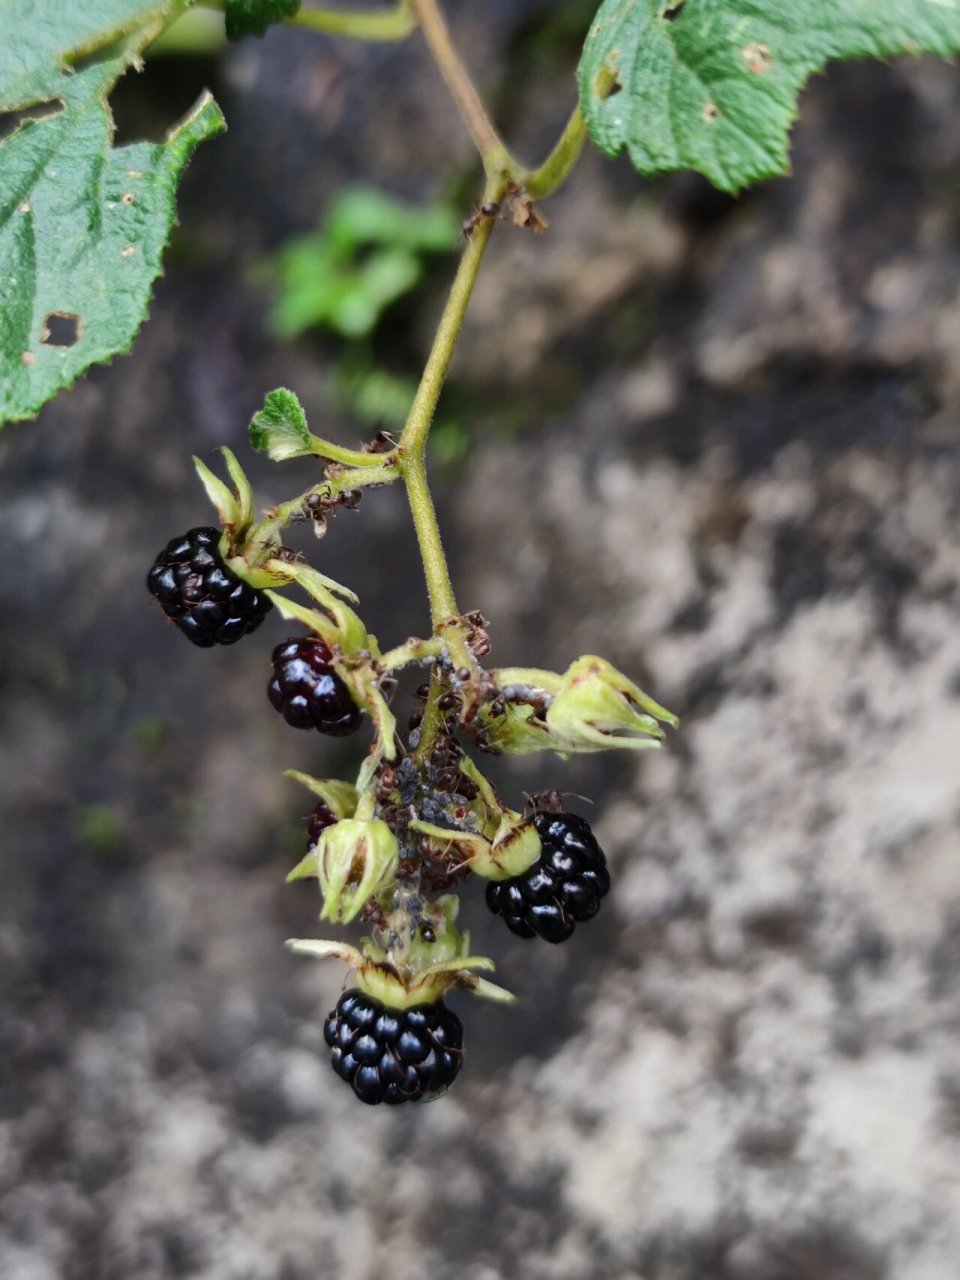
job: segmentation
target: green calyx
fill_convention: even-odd
[[[289,939],[286,945],[296,953],[320,958],[337,957],[355,970],[358,987],[390,1008],[403,1009],[426,1003],[434,1003],[452,988],[468,990],[483,998],[500,1003],[512,1003],[515,999],[512,993],[480,976],[474,970],[491,971],[496,967],[488,957],[465,955],[437,962],[417,971],[401,971],[387,960],[383,952],[368,943],[364,953],[346,944],[323,939]]]
[[[574,661],[564,674],[525,668],[504,668],[490,673],[500,692],[501,712],[494,715],[497,699],[483,707],[479,719],[487,745],[505,754],[523,754],[548,748],[563,757],[615,748],[642,749],[658,747],[665,735],[660,722],[676,727],[678,719],[603,658],[588,654]]]
[[[485,879],[498,880],[510,879],[522,874],[536,861],[542,851],[542,844],[532,820],[516,814],[511,816],[504,815],[492,839],[482,834],[447,828],[417,820],[410,823],[410,828],[429,838],[440,857],[448,857],[453,852],[457,853],[458,862]]]
[[[196,472],[210,500],[216,509],[231,552],[241,545],[253,521],[253,490],[232,450],[224,446],[221,450],[233,487],[229,487],[199,458],[194,456],[193,460]]]
[[[418,820],[411,823],[411,828],[429,839],[442,858],[455,852],[460,863],[485,879],[504,880],[520,875],[536,861],[542,850],[542,844],[532,820],[503,805],[489,781],[467,756],[460,760],[460,769],[476,786],[478,794],[472,808],[471,822],[476,824],[476,829],[447,828]]]
[[[388,825],[379,819],[354,818],[342,819],[323,832],[315,850],[316,870],[324,901],[320,918],[339,923],[348,923],[358,915],[368,900],[393,883],[396,876],[399,859],[399,849],[396,837]]]

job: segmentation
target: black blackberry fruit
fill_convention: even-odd
[[[157,558],[147,577],[148,591],[158,599],[165,613],[193,643],[200,647],[212,647],[217,644],[229,645],[257,629],[272,606],[270,600],[234,574],[224,562],[219,551],[220,530],[210,527],[191,529],[181,537],[171,540]]]
[[[530,938],[536,935],[551,943],[559,943],[570,937],[576,925],[592,918],[599,911],[600,901],[609,889],[610,879],[604,855],[584,818],[568,813],[541,813],[534,820],[543,848],[537,860],[521,875],[502,881],[489,881],[486,890],[486,903],[494,913],[502,916],[510,930],[521,937]]]
[[[307,851],[313,848],[318,842],[323,831],[337,822],[337,817],[327,804],[321,801],[307,820]]]
[[[403,1009],[392,1008],[355,987],[345,992],[324,1023],[324,1037],[332,1052],[332,1069],[351,1085],[357,1097],[366,1104],[397,1104],[409,1101],[428,1100],[446,1091],[459,1073],[463,1057],[463,1027],[459,1017],[440,1000]]]
[[[318,635],[290,639],[275,648],[272,656],[274,675],[268,686],[268,695],[272,704],[294,728],[315,729],[332,736],[345,736],[356,730],[361,722],[361,712],[344,683],[331,664],[332,654],[325,642]]]

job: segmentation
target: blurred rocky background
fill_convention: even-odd
[[[808,88],[793,145],[794,173],[733,202],[688,175],[650,183],[592,153],[546,210],[547,236],[497,228],[443,405],[448,443],[432,463],[461,602],[491,619],[496,661],[562,667],[581,652],[604,652],[682,716],[663,753],[497,766],[508,799],[549,784],[584,795],[616,880],[601,916],[560,949],[513,939],[468,889],[464,909],[476,942],[523,1001],[516,1011],[456,1000],[468,1030],[468,1064],[452,1093],[428,1107],[364,1109],[329,1070],[319,1029],[344,973],[285,953],[283,938],[318,932],[315,890],[283,879],[301,849],[307,800],[281,769],[351,770],[361,749],[289,731],[264,699],[270,648],[289,632],[277,617],[232,651],[196,651],[161,620],[142,579],[166,539],[210,517],[189,460],[227,442],[248,462],[264,505],[311,483],[308,464],[270,465],[245,450],[245,422],[273,386],[296,388],[316,429],[352,444],[367,434],[337,390],[344,340],[320,330],[286,343],[271,337],[258,261],[310,228],[349,181],[470,213],[479,182],[467,140],[419,40],[378,49],[280,31],[216,54],[159,57],[117,97],[120,138],[156,136],[209,84],[226,110],[231,132],[196,156],[180,199],[181,226],[136,350],[0,437],[0,1277],[19,1280],[956,1280],[960,1255],[960,229],[960,71],[933,60],[835,67]],[[494,0],[448,5],[455,33],[510,140],[531,160],[545,151],[574,102],[572,71],[592,4]],[[323,569],[358,589],[371,628],[391,643],[423,628],[426,610],[402,494],[387,490],[339,517],[321,545],[301,540]],[[368,355],[399,378],[418,372],[459,247],[453,244],[379,326]]]

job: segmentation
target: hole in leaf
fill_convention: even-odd
[[[81,318],[75,314],[60,312],[51,312],[45,317],[41,337],[41,341],[44,345],[56,347],[67,348],[74,346],[78,340],[80,335],[82,324]]]
[[[602,67],[595,78],[594,87],[597,98],[601,101],[605,101],[621,92],[622,86],[617,72],[608,67]]]
[[[172,123],[187,113],[206,87],[216,91],[218,79],[216,61],[205,56],[171,55],[148,57],[143,73],[135,75],[123,75],[110,94],[110,106],[115,126],[114,145],[118,147],[141,141],[161,143],[166,139]]]
[[[686,0],[671,0],[662,9],[660,15],[661,19],[665,21],[673,21],[678,17],[685,5]]]
[[[713,123],[720,117],[720,111],[716,104],[712,102],[707,102],[702,109],[702,118],[705,123]]]
[[[18,110],[0,113],[0,142],[12,135],[23,125],[30,124],[55,117],[63,111],[64,107],[63,100],[58,98],[26,107]]]

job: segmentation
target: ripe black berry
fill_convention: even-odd
[[[440,1000],[401,1010],[389,1007],[356,987],[345,992],[324,1023],[324,1038],[331,1048],[333,1070],[351,1085],[358,1099],[371,1105],[383,1102],[393,1104],[432,1098],[447,1090],[463,1066],[463,1027],[459,1017]]]
[[[324,830],[333,825],[339,820],[327,804],[321,801],[307,820],[307,852],[315,846]]]
[[[576,924],[590,920],[596,913],[611,884],[605,858],[586,820],[569,813],[542,813],[534,819],[543,847],[540,856],[522,875],[505,880],[489,882],[486,889],[486,903],[495,914],[502,915],[509,929],[519,936],[529,938],[537,935],[549,942],[560,943],[572,934]]]
[[[314,729],[333,736],[344,736],[359,728],[362,713],[331,664],[332,653],[322,639],[314,635],[288,640],[275,648],[272,657],[275,673],[268,686],[268,695],[272,704],[294,728]]]
[[[158,556],[147,577],[148,590],[158,599],[165,613],[193,643],[201,647],[232,644],[258,627],[272,607],[270,600],[234,574],[224,562],[219,551],[220,531],[211,527],[191,529],[180,538],[173,539]]]

